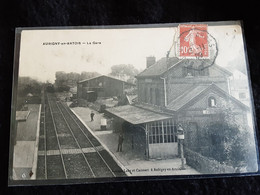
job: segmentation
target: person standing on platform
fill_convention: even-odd
[[[94,121],[94,115],[95,115],[93,111],[91,111],[90,118],[91,116],[91,121]]]
[[[122,133],[120,133],[119,136],[118,141],[118,145],[117,152],[122,152],[122,146],[124,138],[123,137]]]

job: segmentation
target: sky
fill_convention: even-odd
[[[111,71],[111,66],[121,64],[132,64],[139,70],[145,69],[146,65],[146,57],[151,56],[155,56],[157,60],[166,56],[167,52],[171,48],[177,29],[176,27],[164,27],[162,28],[106,29],[48,30],[23,30],[21,36],[21,41],[19,65],[19,76],[29,76],[38,80],[54,82],[56,71],[73,72],[81,73],[82,71],[93,72],[97,72],[101,74],[109,74]],[[208,26],[208,31],[217,41],[219,52],[215,62],[221,66],[226,67],[230,66],[230,63],[240,63],[245,64],[245,56],[243,51],[244,45],[243,45],[241,29],[237,24],[230,26]],[[61,43],[73,42],[70,45]],[[101,44],[93,44],[98,41]],[[51,45],[47,43],[56,43]]]

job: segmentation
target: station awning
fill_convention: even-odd
[[[144,109],[142,109],[142,108],[130,105],[126,105],[124,106],[120,106],[106,109],[107,112],[124,120],[132,124],[137,125],[135,124],[140,124],[157,121],[168,119],[170,119],[173,117],[170,115],[162,113],[158,113]]]

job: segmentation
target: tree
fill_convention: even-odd
[[[101,75],[100,74],[96,72],[82,72],[81,74],[73,72],[67,73],[63,71],[57,71],[55,74],[55,83],[56,91],[58,88],[58,92],[59,91],[63,89],[61,88],[74,87],[77,85],[77,82],[82,80],[91,78],[97,76]]]
[[[42,83],[38,81],[35,79],[33,79],[29,77],[19,77],[18,82],[18,95],[21,96],[25,96],[29,93],[37,95],[41,93]]]
[[[54,87],[52,84],[47,84],[46,89],[46,91],[50,93],[54,93],[55,92]]]
[[[58,88],[66,86],[72,87],[76,86],[76,84],[80,79],[80,74],[78,73],[73,72],[67,73],[66,73],[63,71],[57,71],[55,74],[56,79],[55,80],[55,87]]]
[[[115,65],[111,67],[111,73],[108,75],[110,75],[123,80],[126,81],[133,83],[135,82],[135,77],[139,72],[133,65],[129,64],[128,65],[124,64],[119,64],[121,65]]]
[[[202,129],[200,137],[200,142],[198,152],[205,156],[213,158],[222,163],[230,165],[234,167],[252,167],[254,166],[252,162],[256,162],[256,157],[254,151],[255,144],[250,143],[254,140],[249,127],[241,121],[237,120],[234,108],[230,103],[220,107],[220,112],[216,118],[215,122],[209,123],[205,125]]]
[[[100,76],[100,74],[96,72],[89,72],[84,71],[82,72],[81,72],[79,81],[80,80],[89,79],[95,77]]]
[[[41,92],[42,87],[43,83],[35,79],[33,79],[29,77],[19,77],[18,80],[17,95],[17,99],[16,106],[17,110],[20,110],[26,102],[27,103],[39,103]],[[29,97],[28,94],[31,94]]]

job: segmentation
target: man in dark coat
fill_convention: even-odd
[[[122,152],[122,146],[124,138],[123,137],[122,133],[120,133],[119,136],[118,141],[118,145],[117,152]]]
[[[93,111],[91,111],[90,118],[91,116],[91,121],[94,121],[94,115],[95,115]]]

